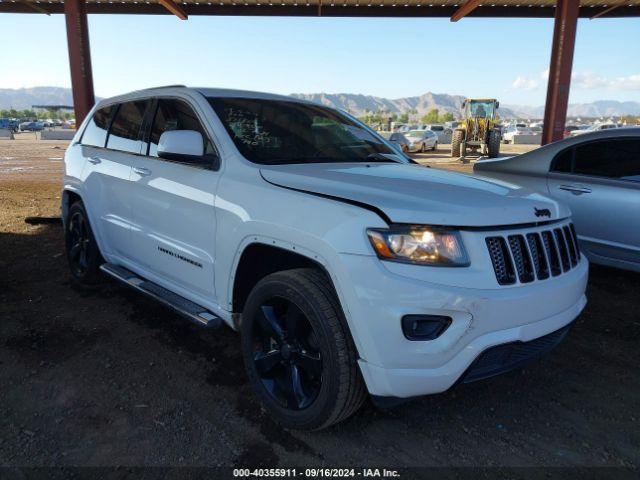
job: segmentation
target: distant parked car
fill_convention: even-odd
[[[451,135],[453,131],[451,128],[446,127],[442,125],[434,124],[421,125],[421,129],[433,131],[437,136],[439,142],[444,143],[442,137],[447,135]]]
[[[413,152],[425,152],[428,150],[436,150],[438,143],[438,137],[436,133],[430,130],[413,130],[406,133],[405,136],[409,143],[409,147],[408,151]]]
[[[42,122],[37,121],[34,121],[30,122],[23,122],[20,126],[20,130],[23,131],[42,131],[44,128],[44,123]]]
[[[11,131],[12,132],[17,132],[19,127],[19,121],[15,119],[4,118],[0,118],[0,129],[7,129]]]
[[[409,152],[409,140],[402,133],[398,132],[386,132],[381,134],[382,136],[396,146],[403,152]]]
[[[507,127],[506,130],[502,133],[503,141],[506,143],[514,143],[514,137],[522,135],[533,135],[534,133],[529,127],[524,124],[517,124]]]
[[[566,125],[563,134],[564,138],[570,137],[572,132],[580,129],[579,126],[573,125]]]
[[[612,123],[604,123],[600,124],[595,124],[585,129],[580,129],[572,131],[570,135],[575,136],[598,131],[613,129],[619,128],[618,124]]]
[[[474,173],[531,188],[566,204],[570,207],[581,248],[592,262],[640,272],[640,128],[622,128],[597,131],[555,142],[527,153],[504,159],[483,161],[474,165]],[[540,221],[545,221],[546,211],[539,211]],[[566,247],[560,242],[561,249]]]

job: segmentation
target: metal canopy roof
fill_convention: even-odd
[[[554,17],[556,0],[287,0],[86,0],[86,12],[92,14],[174,14],[185,18],[189,15],[283,16],[373,17],[451,17],[462,6],[466,4],[477,4],[476,8],[470,10],[467,16],[476,17]],[[608,17],[640,16],[640,0],[617,1],[613,0],[580,0],[580,16],[591,18],[599,16],[604,13]],[[64,13],[64,0],[0,0],[0,12],[55,14]]]

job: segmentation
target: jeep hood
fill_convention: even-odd
[[[319,163],[261,167],[261,175],[268,182],[274,185],[372,207],[382,212],[394,223],[428,224],[445,226],[480,227],[521,224],[560,219],[571,216],[567,207],[537,193],[509,183],[408,164],[373,163],[369,164],[357,163]]]

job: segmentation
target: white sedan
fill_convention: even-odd
[[[581,247],[591,262],[640,272],[640,128],[619,128],[587,133],[549,144],[527,153],[508,158],[482,161],[474,164],[474,174],[499,179],[535,190],[566,204],[570,207]]]
[[[411,152],[425,152],[428,150],[437,150],[438,140],[437,134],[431,130],[412,130],[404,134],[409,142],[408,151]]]
[[[504,132],[502,136],[504,143],[514,143],[514,137],[522,135],[534,135],[534,133],[530,128],[523,124],[510,125]]]
[[[619,128],[618,124],[610,123],[604,123],[602,124],[595,124],[585,129],[579,129],[575,130],[570,133],[571,136],[575,136],[593,132],[611,129]]]

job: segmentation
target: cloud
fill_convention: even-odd
[[[610,81],[604,77],[597,75],[592,72],[573,72],[572,77],[572,86],[583,89],[590,89],[605,88],[610,86]]]
[[[622,90],[630,91],[640,90],[640,74],[610,78],[587,71],[585,72],[578,72],[574,71],[572,74],[572,88],[588,90],[599,89],[604,89],[621,91]],[[550,69],[546,69],[537,76],[518,75],[512,84],[512,88],[518,90],[536,90],[546,85]]]
[[[533,90],[537,89],[540,85],[539,81],[535,79],[520,75],[519,74],[512,84],[513,89],[528,90]]]
[[[623,77],[618,77],[612,80],[611,83],[612,88],[619,90],[640,90],[640,74]]]

